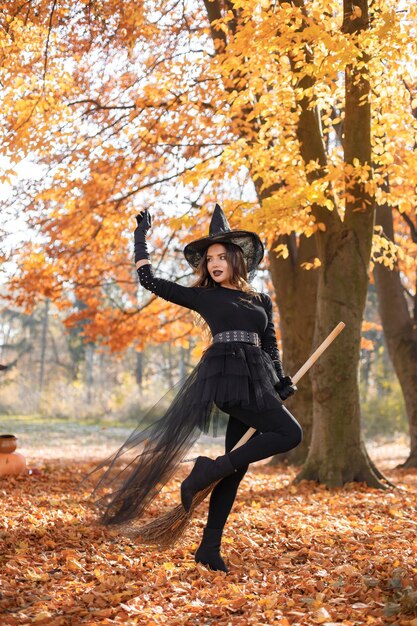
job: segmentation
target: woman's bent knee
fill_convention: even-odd
[[[287,411],[285,417],[281,415],[281,419],[278,419],[278,425],[272,430],[277,434],[285,438],[288,451],[298,446],[302,441],[303,437],[303,433],[302,429],[300,425],[294,417]]]
[[[294,426],[293,433],[290,435],[291,449],[296,447],[301,444],[301,443],[303,439],[303,432],[301,427],[297,422]]]
[[[249,466],[247,465],[239,468],[238,468],[232,476],[236,478],[234,479],[239,482],[243,479],[247,471]]]

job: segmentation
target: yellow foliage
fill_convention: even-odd
[[[321,262],[319,258],[316,257],[312,262],[305,262],[301,264],[301,267],[306,270],[316,269],[317,268],[321,266]]]
[[[286,244],[280,244],[273,248],[273,251],[276,252],[276,256],[278,257],[282,257],[284,259],[288,258],[289,254],[288,248]]]

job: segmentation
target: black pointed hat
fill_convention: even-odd
[[[231,242],[238,246],[242,249],[243,255],[246,262],[249,277],[252,278],[258,266],[264,255],[264,247],[258,235],[250,231],[238,230],[233,231],[231,230],[226,217],[220,206],[216,204],[211,220],[209,230],[208,236],[189,243],[184,249],[184,254],[186,259],[192,268],[197,268],[206,249],[214,243]]]

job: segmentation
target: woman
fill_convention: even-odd
[[[174,400],[162,417],[146,429],[137,429],[115,456],[100,485],[113,483],[113,472],[121,455],[143,444],[143,450],[117,476],[122,485],[105,498],[104,523],[111,524],[129,521],[140,516],[161,488],[173,474],[187,451],[202,431],[207,431],[219,408],[229,416],[225,444],[226,453],[214,460],[203,456],[198,457],[191,472],[181,485],[181,502],[188,512],[196,493],[219,480],[211,495],[207,524],[194,559],[214,570],[228,571],[220,553],[221,537],[239,485],[250,463],[290,450],[300,443],[302,434],[299,424],[281,403],[296,390],[289,376],[284,375],[276,340],[272,314],[272,303],[269,295],[256,293],[248,282],[248,274],[251,278],[263,256],[263,246],[257,234],[246,231],[231,231],[222,209],[217,204],[210,225],[209,236],[190,243],[184,250],[185,257],[191,266],[198,271],[199,278],[192,288],[154,277],[146,242],[146,235],[151,226],[150,214],[145,211],[137,217],[138,226],[135,231],[135,261],[141,285],[160,297],[197,312],[204,320],[213,335],[213,341],[194,370],[182,385]],[[250,426],[256,429],[255,435],[241,447],[231,450]]]

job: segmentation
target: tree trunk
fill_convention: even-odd
[[[410,441],[410,450],[409,457],[401,467],[417,467],[417,320],[410,314],[403,288],[399,271],[397,267],[392,270],[376,262],[374,269],[374,277],[378,298],[379,310],[386,343],[392,364],[399,380],[405,403],[409,425]],[[394,242],[394,234],[392,210],[389,206],[378,206],[377,211],[377,223],[381,225],[386,235]]]
[[[94,376],[93,372],[94,350],[94,344],[88,343],[85,348],[85,356],[86,378],[86,402],[88,406],[91,406],[93,398],[93,394]]]
[[[347,327],[336,340],[324,353],[311,371],[314,397],[314,414],[312,438],[308,458],[297,479],[315,480],[334,488],[353,481],[365,482],[377,488],[381,484],[370,463],[361,438],[359,393],[357,376],[360,352],[361,326],[368,282],[366,268],[363,262],[355,233],[351,230],[343,228],[326,237],[323,266],[327,269],[319,277],[317,320],[314,344],[319,345],[339,321],[344,321]]]
[[[319,344],[340,320],[347,324],[344,331],[322,356],[319,362],[311,372],[314,397],[314,414],[311,446],[307,460],[297,479],[316,480],[330,487],[336,487],[352,481],[364,482],[373,487],[384,487],[379,474],[370,462],[361,437],[358,371],[360,353],[361,327],[368,285],[368,275],[374,219],[374,200],[361,180],[347,178],[345,184],[347,193],[344,220],[338,220],[334,213],[325,216],[322,211],[316,215],[326,223],[326,231],[317,233],[317,239],[322,268],[319,279],[317,316],[315,332],[315,344]],[[352,165],[357,161],[361,165],[371,165],[369,82],[353,64],[345,69],[345,138],[344,142],[345,162]],[[362,16],[352,19],[351,3],[344,0],[344,32],[354,33],[368,28],[368,5],[366,0],[356,1]],[[367,60],[362,54],[362,61]]]
[[[183,379],[186,373],[185,356],[186,358],[186,350],[182,345],[179,350],[179,380]]]
[[[313,237],[308,238],[302,235],[297,243],[294,232],[289,236],[282,237],[274,243],[269,254],[271,275],[277,299],[277,303],[280,314],[280,324],[283,347],[283,360],[285,372],[294,375],[311,354],[312,350],[314,329],[316,313],[316,301],[319,270],[303,270],[300,265],[305,262],[311,262],[317,255],[317,247]],[[310,375],[306,374],[297,385],[299,391],[285,403],[287,408],[293,413],[302,426],[303,430],[303,442],[296,448],[288,453],[275,456],[271,464],[278,464],[284,460],[292,464],[299,465],[306,461],[311,438],[313,415],[313,395]],[[277,258],[272,249],[279,243],[285,243],[289,251],[288,258]]]
[[[174,367],[173,363],[172,346],[170,342],[168,345],[167,354],[168,370],[168,374],[169,388],[171,388],[174,384]]]
[[[41,341],[40,352],[40,362],[39,377],[38,386],[39,392],[41,395],[43,388],[44,384],[45,372],[46,354],[47,342],[47,338],[49,323],[49,306],[50,302],[48,298],[45,301],[44,313],[42,319]]]
[[[140,391],[142,390],[143,380],[143,374],[144,356],[143,351],[138,351],[136,352],[135,375],[136,382]]]

